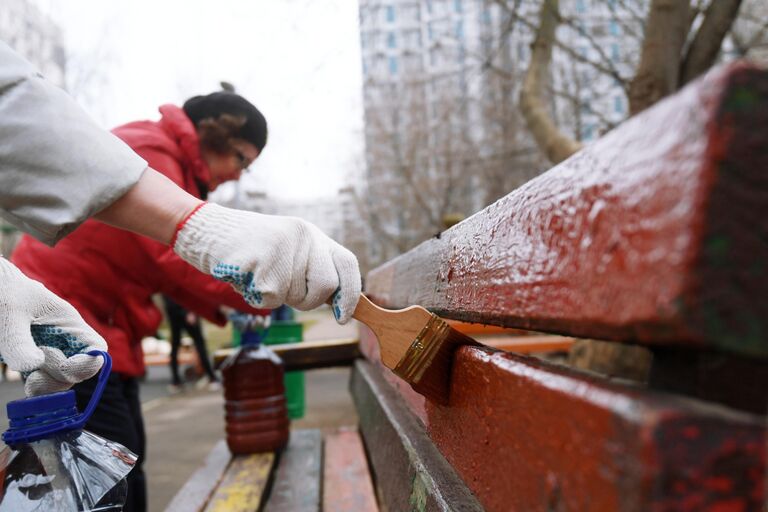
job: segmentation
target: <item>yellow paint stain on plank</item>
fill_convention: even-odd
[[[273,453],[264,453],[244,456],[238,456],[234,457],[216,491],[206,507],[204,512],[254,512],[259,508],[264,492],[275,458]]]

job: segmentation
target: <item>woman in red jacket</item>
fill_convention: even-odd
[[[142,466],[145,444],[137,380],[145,371],[140,339],[155,332],[163,316],[151,299],[154,293],[163,293],[184,307],[220,325],[227,321],[218,308],[223,305],[258,314],[265,311],[252,309],[229,285],[197,270],[174,253],[172,248],[147,238],[94,221],[89,220],[52,248],[26,235],[13,253],[13,261],[28,277],[41,281],[53,292],[71,303],[92,327],[107,340],[113,360],[113,370],[99,406],[86,427],[91,431],[122,444],[139,455],[139,463],[129,476],[129,493],[124,511],[146,511],[146,492]],[[192,195],[203,198],[223,182],[236,179],[259,155],[266,144],[267,126],[263,115],[248,101],[234,93],[218,92],[189,99],[182,108],[172,105],[160,106],[161,120],[133,122],[114,129],[113,133],[123,140],[153,168],[165,175]],[[93,379],[75,387],[81,407],[86,403],[94,387]]]

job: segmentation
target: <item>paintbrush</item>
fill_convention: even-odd
[[[454,329],[436,315],[419,306],[412,306],[399,310],[386,310],[372,303],[368,298],[362,295],[352,316],[369,327],[378,338],[382,363],[411,385],[414,390],[429,399],[447,406],[450,394],[450,384],[453,356],[456,349],[463,345],[481,346],[478,342]]]

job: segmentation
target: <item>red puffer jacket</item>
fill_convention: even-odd
[[[41,281],[52,291],[72,304],[89,324],[107,340],[115,371],[128,376],[138,376],[145,373],[140,339],[155,332],[163,316],[152,300],[152,295],[159,292],[167,295],[183,306],[220,325],[226,322],[218,307],[223,304],[243,311],[264,314],[265,310],[251,309],[230,286],[200,272],[182,260],[167,246],[144,237],[89,220],[52,248],[28,236],[24,236],[13,253],[12,260],[28,277]],[[160,107],[162,116],[159,122],[146,121],[129,123],[112,131],[146,160],[151,167],[164,174],[191,194],[201,197],[196,180],[206,184],[210,181],[209,170],[200,155],[198,137],[192,123],[181,108],[171,105]]]

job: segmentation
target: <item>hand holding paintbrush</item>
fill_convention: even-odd
[[[399,310],[387,310],[375,305],[362,294],[352,316],[369,327],[378,339],[383,364],[411,385],[413,389],[427,398],[442,404],[448,404],[453,354],[458,347],[464,345],[481,345],[474,340],[452,328],[444,321],[420,306],[412,306]]]

